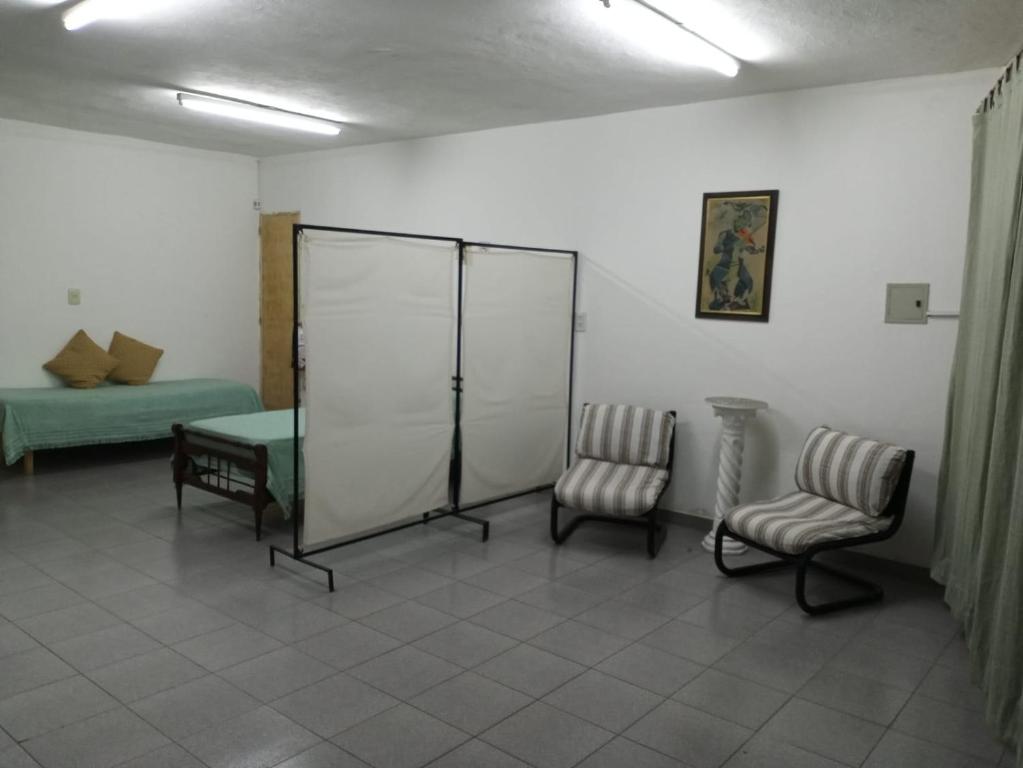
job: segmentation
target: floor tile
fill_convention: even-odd
[[[521,645],[478,666],[474,671],[507,686],[536,698],[543,696],[583,672],[585,667],[537,648],[526,645]]]
[[[489,591],[509,598],[517,596],[534,589],[546,583],[547,579],[524,571],[511,565],[502,565],[466,578],[465,582]]]
[[[156,650],[162,647],[159,643],[130,625],[121,623],[92,633],[79,636],[49,645],[54,652],[77,669],[81,671],[90,671],[129,658]]]
[[[414,647],[466,668],[473,667],[516,646],[519,641],[477,625],[463,621],[444,628],[415,642]]]
[[[586,666],[593,666],[629,645],[630,641],[582,623],[569,620],[555,626],[531,639],[529,644]]]
[[[674,701],[666,701],[623,734],[628,738],[697,768],[716,768],[730,756],[754,732],[741,726],[705,713]]]
[[[708,669],[681,689],[673,698],[684,704],[752,729],[756,729],[763,725],[789,698],[788,694],[712,669]]]
[[[280,642],[252,628],[237,623],[225,628],[178,643],[173,646],[177,652],[211,671],[217,671],[266,653],[282,646]]]
[[[379,611],[361,619],[360,623],[382,632],[403,642],[412,642],[458,621],[455,617],[415,601],[409,601]]]
[[[75,675],[75,670],[49,651],[42,647],[0,658],[0,700]]]
[[[68,608],[86,602],[84,597],[60,584],[51,585],[0,596],[0,615],[10,620],[15,621],[27,619],[43,614]]]
[[[468,733],[477,734],[533,702],[530,697],[472,672],[466,672],[431,688],[410,701],[412,705]]]
[[[164,648],[103,667],[89,672],[87,676],[124,703],[130,703],[167,689],[173,688],[208,674],[206,670],[168,648]]]
[[[366,768],[366,764],[332,744],[328,742],[322,742],[316,746],[289,759],[274,768]]]
[[[51,586],[57,586],[56,582],[48,575],[36,568],[26,565],[3,570],[3,577],[0,581],[0,597],[28,590]]]
[[[462,619],[466,619],[471,616],[505,601],[505,597],[488,591],[484,589],[461,582],[454,582],[415,598],[418,603],[431,607]]]
[[[736,604],[712,598],[682,613],[678,618],[684,622],[705,628],[719,634],[741,639],[745,639],[772,621],[771,616],[758,613]]]
[[[40,644],[13,623],[0,618],[0,658],[33,649]]]
[[[306,639],[296,644],[296,648],[339,669],[348,669],[383,654],[400,646],[401,642],[389,636],[358,623],[353,622]]]
[[[701,664],[708,665],[714,663],[740,644],[739,639],[683,622],[675,620],[653,631],[642,639],[643,644],[686,658]]]
[[[609,568],[599,563],[575,571],[559,579],[559,583],[584,591],[597,596],[602,600],[606,600],[618,595],[645,581],[643,575],[635,572]]]
[[[132,621],[133,624],[147,634],[168,645],[183,641],[227,627],[235,623],[231,618],[218,611],[193,601],[190,605],[151,615]]]
[[[882,727],[853,716],[798,699],[792,699],[764,726],[760,733],[765,737],[809,751],[849,765],[859,765],[876,745],[884,731]]]
[[[521,602],[560,616],[564,618],[571,618],[596,605],[603,601],[602,597],[566,584],[560,581],[545,584],[518,596],[517,600]]]
[[[488,743],[538,768],[570,768],[614,737],[612,733],[539,701],[508,718],[484,733],[481,738]]]
[[[262,702],[267,702],[280,697],[337,673],[335,668],[292,647],[285,647],[219,671],[221,677]]]
[[[995,763],[979,760],[976,756],[955,751],[921,739],[889,729],[884,735],[877,746],[863,764],[863,768],[994,768]]]
[[[491,568],[492,564],[483,559],[468,553],[456,551],[449,551],[418,563],[419,567],[429,570],[454,579],[462,579]]]
[[[308,603],[296,602],[258,619],[251,625],[256,629],[284,643],[293,643],[321,633],[345,623],[345,619],[335,612]]]
[[[120,764],[115,768],[205,768],[201,762],[176,744],[171,744]]]
[[[567,575],[586,566],[586,563],[573,559],[559,550],[547,549],[523,557],[508,564],[513,567],[546,579],[556,579]]]
[[[544,697],[544,702],[613,732],[620,733],[663,702],[663,697],[598,671],[589,670]]]
[[[475,739],[466,743],[429,764],[429,768],[530,768],[525,763],[481,741]]]
[[[748,741],[724,764],[723,768],[848,768],[843,764],[785,743],[757,735]]]
[[[398,704],[398,700],[343,672],[299,690],[273,702],[272,707],[304,727],[324,738],[329,738],[377,714]]]
[[[97,604],[125,621],[132,621],[163,612],[195,605],[193,601],[166,584],[157,584],[119,593],[97,600]]]
[[[841,711],[884,726],[890,725],[911,695],[909,691],[880,683],[876,681],[832,669],[824,669],[816,674],[798,693],[798,697]]]
[[[803,648],[773,646],[753,641],[748,641],[725,655],[714,664],[717,669],[767,686],[791,693],[797,691],[811,679],[824,665],[825,659]]]
[[[16,741],[23,741],[117,707],[117,701],[83,676],[74,676],[17,695],[0,702],[0,724]]]
[[[313,601],[318,605],[336,612],[349,619],[358,619],[405,601],[402,597],[364,583],[359,583],[340,588],[336,592]]]
[[[333,739],[336,744],[375,768],[416,768],[424,765],[457,747],[470,738],[466,734],[418,710],[403,704],[373,717],[342,733]]]
[[[398,595],[407,599],[412,599],[453,582],[451,578],[414,566],[410,565],[385,573],[370,580],[370,584],[375,587]]]
[[[1001,749],[994,741],[981,713],[957,707],[916,694],[911,698],[892,725],[892,729],[930,741],[936,744],[992,762],[999,760]]]
[[[638,640],[669,621],[667,616],[646,610],[633,603],[622,600],[612,600],[593,607],[576,616],[576,621],[595,627],[611,634],[631,640]]]
[[[968,667],[957,667],[953,668],[941,665],[935,665],[927,674],[918,689],[919,693],[929,698],[934,699],[966,709],[982,712],[985,706],[985,698],[983,692],[972,682]]]
[[[402,699],[408,699],[441,682],[461,672],[462,668],[407,645],[373,659],[349,670],[349,674],[389,694]]]
[[[17,622],[20,627],[41,643],[51,644],[123,623],[116,616],[92,603],[82,603],[73,606],[39,615]]]
[[[264,707],[252,711],[217,726],[197,733],[185,740],[182,744],[188,751],[197,756],[211,768],[269,768],[312,747],[319,742],[319,738],[272,709]]]
[[[832,668],[878,681],[890,685],[912,691],[920,684],[932,665],[927,660],[902,654],[879,647],[865,644],[851,643],[833,658],[827,665]]]
[[[46,768],[107,768],[155,750],[169,744],[166,738],[136,715],[122,707],[95,716],[28,741],[23,744],[24,748]]]
[[[261,705],[258,701],[217,677],[210,675],[142,699],[130,705],[132,710],[167,736],[177,741],[256,709]]]
[[[666,696],[670,696],[677,692],[681,687],[704,670],[704,666],[688,660],[642,644],[634,644],[597,665],[597,669],[656,693]]]
[[[514,600],[509,600],[494,607],[481,612],[471,618],[472,623],[480,625],[507,636],[524,641],[563,621],[563,617],[545,610]]]
[[[582,762],[578,764],[578,768],[687,768],[681,762],[622,737],[618,737],[599,749]]]

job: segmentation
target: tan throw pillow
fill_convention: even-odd
[[[72,388],[95,388],[118,365],[118,359],[105,351],[90,338],[83,330],[79,330],[56,357],[44,364],[43,368],[60,377]]]
[[[162,350],[115,331],[109,349],[109,354],[119,361],[116,367],[109,373],[108,378],[112,381],[123,384],[136,385],[142,385],[148,383],[163,352]]]

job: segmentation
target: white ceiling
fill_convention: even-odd
[[[136,21],[100,22],[71,34],[63,29],[59,15],[72,3],[55,0],[0,0],[0,117],[262,156],[535,122],[807,87],[1004,65],[1023,40],[1023,3],[1019,0],[686,0],[699,12],[709,8],[733,20],[737,36],[720,42],[751,58],[735,80],[654,57],[614,25],[615,17],[595,0],[166,0],[168,7]],[[230,122],[181,110],[173,98],[177,89],[213,92],[340,119],[350,125],[339,138],[311,136]]]

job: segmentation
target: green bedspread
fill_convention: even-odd
[[[248,445],[265,445],[267,449],[268,472],[267,477],[267,488],[281,506],[287,516],[291,514],[294,486],[294,460],[293,456],[294,434],[294,409],[279,410],[199,420],[187,425],[189,430],[225,438]],[[305,409],[299,409],[299,436],[304,438],[305,424]],[[300,450],[299,487],[304,487],[304,465]]]
[[[212,379],[191,379],[187,380],[156,382],[140,386],[106,385],[91,389],[62,388],[0,389],[0,431],[2,435],[4,459],[8,465],[16,462],[26,451],[87,445],[141,441],[170,437],[172,423],[183,423],[214,416],[249,413],[263,410],[259,397],[251,387],[232,381]]]

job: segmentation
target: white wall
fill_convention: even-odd
[[[264,160],[260,164],[260,193],[264,210],[300,210],[306,223],[377,228],[581,250],[580,309],[588,314],[589,330],[578,337],[577,400],[629,402],[679,410],[676,474],[665,506],[679,510],[712,509],[719,424],[702,398],[719,393],[763,398],[772,406],[752,427],[747,448],[745,499],[790,490],[795,460],[807,431],[819,423],[907,445],[919,453],[904,531],[874,552],[921,565],[929,556],[946,391],[957,322],[941,319],[923,327],[883,324],[886,282],[930,282],[932,309],[958,306],[967,217],[972,111],[992,80],[992,72],[975,72],[787,93]],[[771,318],[768,324],[693,319],[702,192],[780,188]]]
[[[193,377],[227,377],[258,385],[258,217],[251,205],[257,194],[256,159],[2,120],[0,119],[0,386],[46,386],[56,380],[40,368],[81,327],[105,348],[115,329],[166,350],[153,380]],[[67,304],[67,288],[81,288],[83,301],[78,307]]]

